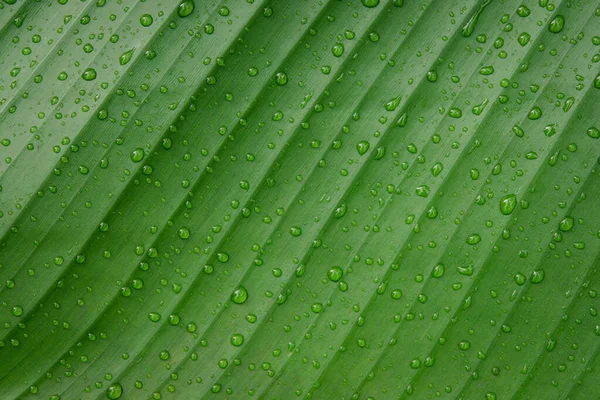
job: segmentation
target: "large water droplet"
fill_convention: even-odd
[[[548,28],[550,32],[554,33],[558,33],[563,29],[565,24],[565,20],[564,16],[559,14],[551,21],[550,22]]]
[[[245,287],[243,286],[239,286],[231,295],[231,301],[236,304],[242,304],[246,302],[248,298],[248,293]]]
[[[362,4],[366,7],[371,8],[375,7],[378,5],[379,5],[380,0],[361,0]]]
[[[509,215],[515,209],[517,202],[516,195],[514,194],[510,194],[505,196],[500,200],[500,210],[503,215]]]
[[[131,59],[134,52],[135,48],[132,49],[127,51],[121,54],[121,55],[119,58],[119,62],[122,66],[128,64]]]
[[[177,11],[178,15],[183,18],[191,14],[194,10],[195,6],[193,0],[185,0],[179,4]]]
[[[106,397],[111,400],[115,400],[121,398],[123,391],[122,385],[118,383],[114,383],[109,386],[106,390]]]

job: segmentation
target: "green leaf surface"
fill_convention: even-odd
[[[130,0],[0,0],[0,284],[0,399],[431,399],[593,399],[600,393],[600,297],[600,0],[220,0],[146,1]]]

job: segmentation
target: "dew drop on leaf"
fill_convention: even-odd
[[[510,215],[515,208],[517,203],[516,195],[514,194],[510,194],[505,196],[500,200],[500,210],[503,215]]]
[[[385,109],[388,111],[394,111],[399,105],[401,101],[401,96],[398,96],[388,101],[385,105]]]
[[[135,49],[131,49],[121,54],[119,58],[119,64],[123,66],[127,64],[131,59]]]
[[[425,185],[421,185],[417,187],[415,191],[417,196],[421,197],[426,198],[428,197],[430,193],[430,189],[429,186]]]
[[[114,383],[109,386],[106,390],[106,395],[107,399],[114,400],[121,398],[123,391],[122,385],[118,383]]]
[[[183,227],[178,230],[178,235],[180,239],[184,240],[189,238],[190,236],[190,232],[188,228],[184,227]]]
[[[541,283],[544,279],[545,275],[544,270],[534,270],[532,273],[530,280],[533,284]]]
[[[363,155],[369,150],[370,146],[369,142],[365,141],[360,141],[357,145],[356,147],[357,151],[360,155]]]
[[[327,277],[333,282],[337,282],[340,281],[343,276],[343,271],[341,267],[337,266],[332,266],[327,273]]]
[[[142,26],[147,27],[151,26],[153,22],[153,17],[149,14],[143,14],[140,18],[140,23]]]
[[[341,43],[337,43],[332,46],[332,54],[336,57],[341,57],[344,52],[344,45]]]
[[[564,16],[559,14],[555,18],[551,20],[548,26],[549,31],[553,33],[557,33],[561,32],[564,27],[565,23],[565,18]]]
[[[233,346],[237,347],[241,346],[244,342],[244,337],[242,334],[236,333],[231,336],[230,341]]]
[[[242,304],[246,302],[248,298],[248,293],[245,287],[243,286],[239,286],[231,295],[231,301],[235,304]]]
[[[475,233],[474,233],[467,238],[466,241],[467,244],[472,245],[478,244],[481,240],[481,236],[479,234]]]
[[[587,131],[587,135],[591,138],[596,139],[600,138],[600,130],[595,127],[590,127]]]
[[[431,273],[431,276],[435,278],[439,278],[443,276],[445,271],[445,267],[444,264],[440,263],[439,262],[433,269]]]
[[[83,73],[82,76],[83,79],[87,81],[90,81],[96,79],[97,75],[96,70],[95,70],[92,68],[86,68]]]
[[[449,116],[453,118],[461,118],[462,116],[462,111],[458,108],[451,108],[448,113]]]
[[[131,160],[136,163],[141,162],[143,159],[145,154],[143,149],[141,148],[135,148],[130,155]]]
[[[379,5],[380,0],[361,0],[362,4],[366,7],[371,8],[375,7],[378,5]]]
[[[287,84],[288,80],[287,74],[284,72],[278,72],[276,75],[276,81],[277,85],[282,86],[286,84]]]
[[[560,221],[559,226],[559,230],[565,232],[569,231],[573,228],[574,224],[574,218],[570,216],[566,216],[563,220]]]
[[[193,12],[195,7],[194,2],[193,0],[183,0],[179,5],[177,9],[178,16],[183,18],[188,16]]]
[[[494,73],[495,71],[493,66],[485,66],[480,68],[479,73],[482,75],[490,75]]]

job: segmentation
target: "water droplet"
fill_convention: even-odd
[[[332,46],[332,54],[336,57],[340,57],[344,52],[344,47],[342,43],[337,43]]]
[[[177,11],[179,17],[186,17],[190,15],[194,10],[195,6],[193,0],[185,0],[179,4]]]
[[[540,283],[544,280],[545,274],[544,270],[534,270],[532,273],[531,277],[530,279],[531,283],[535,284]]]
[[[408,121],[408,115],[405,113],[403,113],[399,118],[395,126],[402,127],[406,126],[406,125]]]
[[[467,350],[471,347],[471,343],[468,341],[462,341],[458,343],[458,347],[462,350]]]
[[[376,150],[374,158],[376,160],[380,160],[385,157],[386,150],[385,146],[381,146],[376,149]]]
[[[529,16],[531,14],[531,10],[525,5],[522,5],[518,7],[517,11],[517,15],[524,18]]]
[[[600,130],[595,127],[590,127],[587,131],[587,135],[591,138],[596,139],[600,138]]]
[[[153,322],[158,322],[161,318],[161,314],[156,312],[150,312],[148,315],[148,319]]]
[[[231,295],[231,301],[236,304],[242,304],[246,302],[248,298],[248,293],[245,287],[241,286],[239,286]]]
[[[385,109],[388,111],[393,111],[398,107],[400,103],[402,98],[401,96],[397,96],[389,101],[385,104]]]
[[[524,137],[525,133],[523,129],[519,126],[515,125],[512,129],[513,133],[518,137]]]
[[[564,16],[559,14],[550,22],[548,28],[550,32],[555,33],[559,33],[563,29],[565,24],[565,20]]]
[[[341,218],[345,215],[347,211],[347,206],[345,202],[338,207],[336,209],[334,213],[334,217],[337,219]]]
[[[134,52],[135,48],[132,49],[127,51],[121,54],[120,58],[119,56],[119,61],[120,65],[124,66],[125,65],[130,61]]]
[[[467,238],[466,241],[467,244],[472,245],[478,244],[481,240],[481,236],[479,234],[475,233],[474,233]]]
[[[288,80],[287,74],[284,72],[278,72],[276,75],[276,81],[277,85],[282,86],[286,84],[287,84]]]
[[[517,202],[516,195],[514,194],[510,194],[505,196],[500,200],[500,205],[499,203],[501,213],[504,215],[509,215],[515,209]]]
[[[190,234],[189,228],[183,227],[178,230],[178,234],[179,238],[184,240],[189,238]]]
[[[480,16],[483,11],[491,2],[491,0],[485,0],[474,13],[471,17],[462,28],[461,33],[462,37],[469,37],[473,32]]]
[[[457,267],[457,270],[459,274],[467,276],[472,276],[474,272],[474,266],[472,265],[466,265],[468,266],[463,266]]]
[[[524,46],[528,44],[531,38],[531,36],[529,33],[525,32],[524,32],[520,34],[517,40],[518,40],[518,43],[522,46]]]
[[[490,75],[494,73],[495,71],[493,66],[485,66],[480,68],[479,73],[482,75]]]
[[[297,237],[301,235],[302,233],[302,231],[300,227],[296,226],[292,226],[290,229],[290,234],[295,237]]]
[[[517,273],[516,275],[515,273],[514,279],[515,283],[520,286],[524,285],[526,282],[526,277],[521,273]]]
[[[231,336],[230,341],[233,346],[237,347],[241,346],[244,342],[244,337],[242,334],[236,333]]]
[[[431,276],[435,278],[439,278],[443,275],[445,271],[445,267],[444,264],[438,263],[433,269],[431,273]]]
[[[438,162],[431,168],[431,172],[434,177],[437,177],[442,171],[444,167],[442,163]]]
[[[92,68],[86,68],[83,73],[82,76],[83,79],[87,81],[90,81],[96,79],[97,75],[96,71]]]
[[[12,307],[11,311],[12,315],[18,317],[22,315],[23,314],[23,310],[22,306],[18,305]]]
[[[543,133],[548,137],[552,137],[555,133],[556,135],[556,124],[550,124],[545,127]]]
[[[131,152],[130,157],[133,162],[137,163],[141,161],[144,157],[144,150],[141,148],[137,148]]]
[[[341,267],[337,266],[332,266],[327,273],[328,278],[333,282],[337,282],[341,279],[343,275],[343,271]]]
[[[426,198],[428,197],[430,193],[430,189],[429,186],[425,185],[421,185],[416,188],[416,194],[421,197]]]
[[[115,400],[121,398],[123,391],[122,385],[118,383],[114,383],[109,386],[106,390],[106,397],[111,400]]]
[[[486,98],[483,102],[478,105],[474,106],[472,110],[473,114],[478,116],[481,115],[485,108],[489,102],[490,101]]]
[[[448,115],[453,118],[461,118],[462,116],[462,111],[458,108],[451,108],[449,111]]]
[[[530,110],[528,114],[528,118],[531,120],[535,120],[539,119],[542,115],[542,111],[540,107],[536,106]]]
[[[574,224],[574,218],[570,216],[566,216],[563,220],[560,221],[559,226],[559,230],[565,232],[569,231],[573,228]]]
[[[151,26],[153,22],[153,17],[149,14],[143,14],[140,18],[140,22],[142,26],[147,27]]]
[[[362,4],[366,7],[371,8],[375,7],[378,5],[379,5],[380,0],[361,0]]]
[[[369,142],[365,141],[361,141],[357,144],[356,148],[358,152],[360,155],[364,155],[369,149],[370,145]]]

